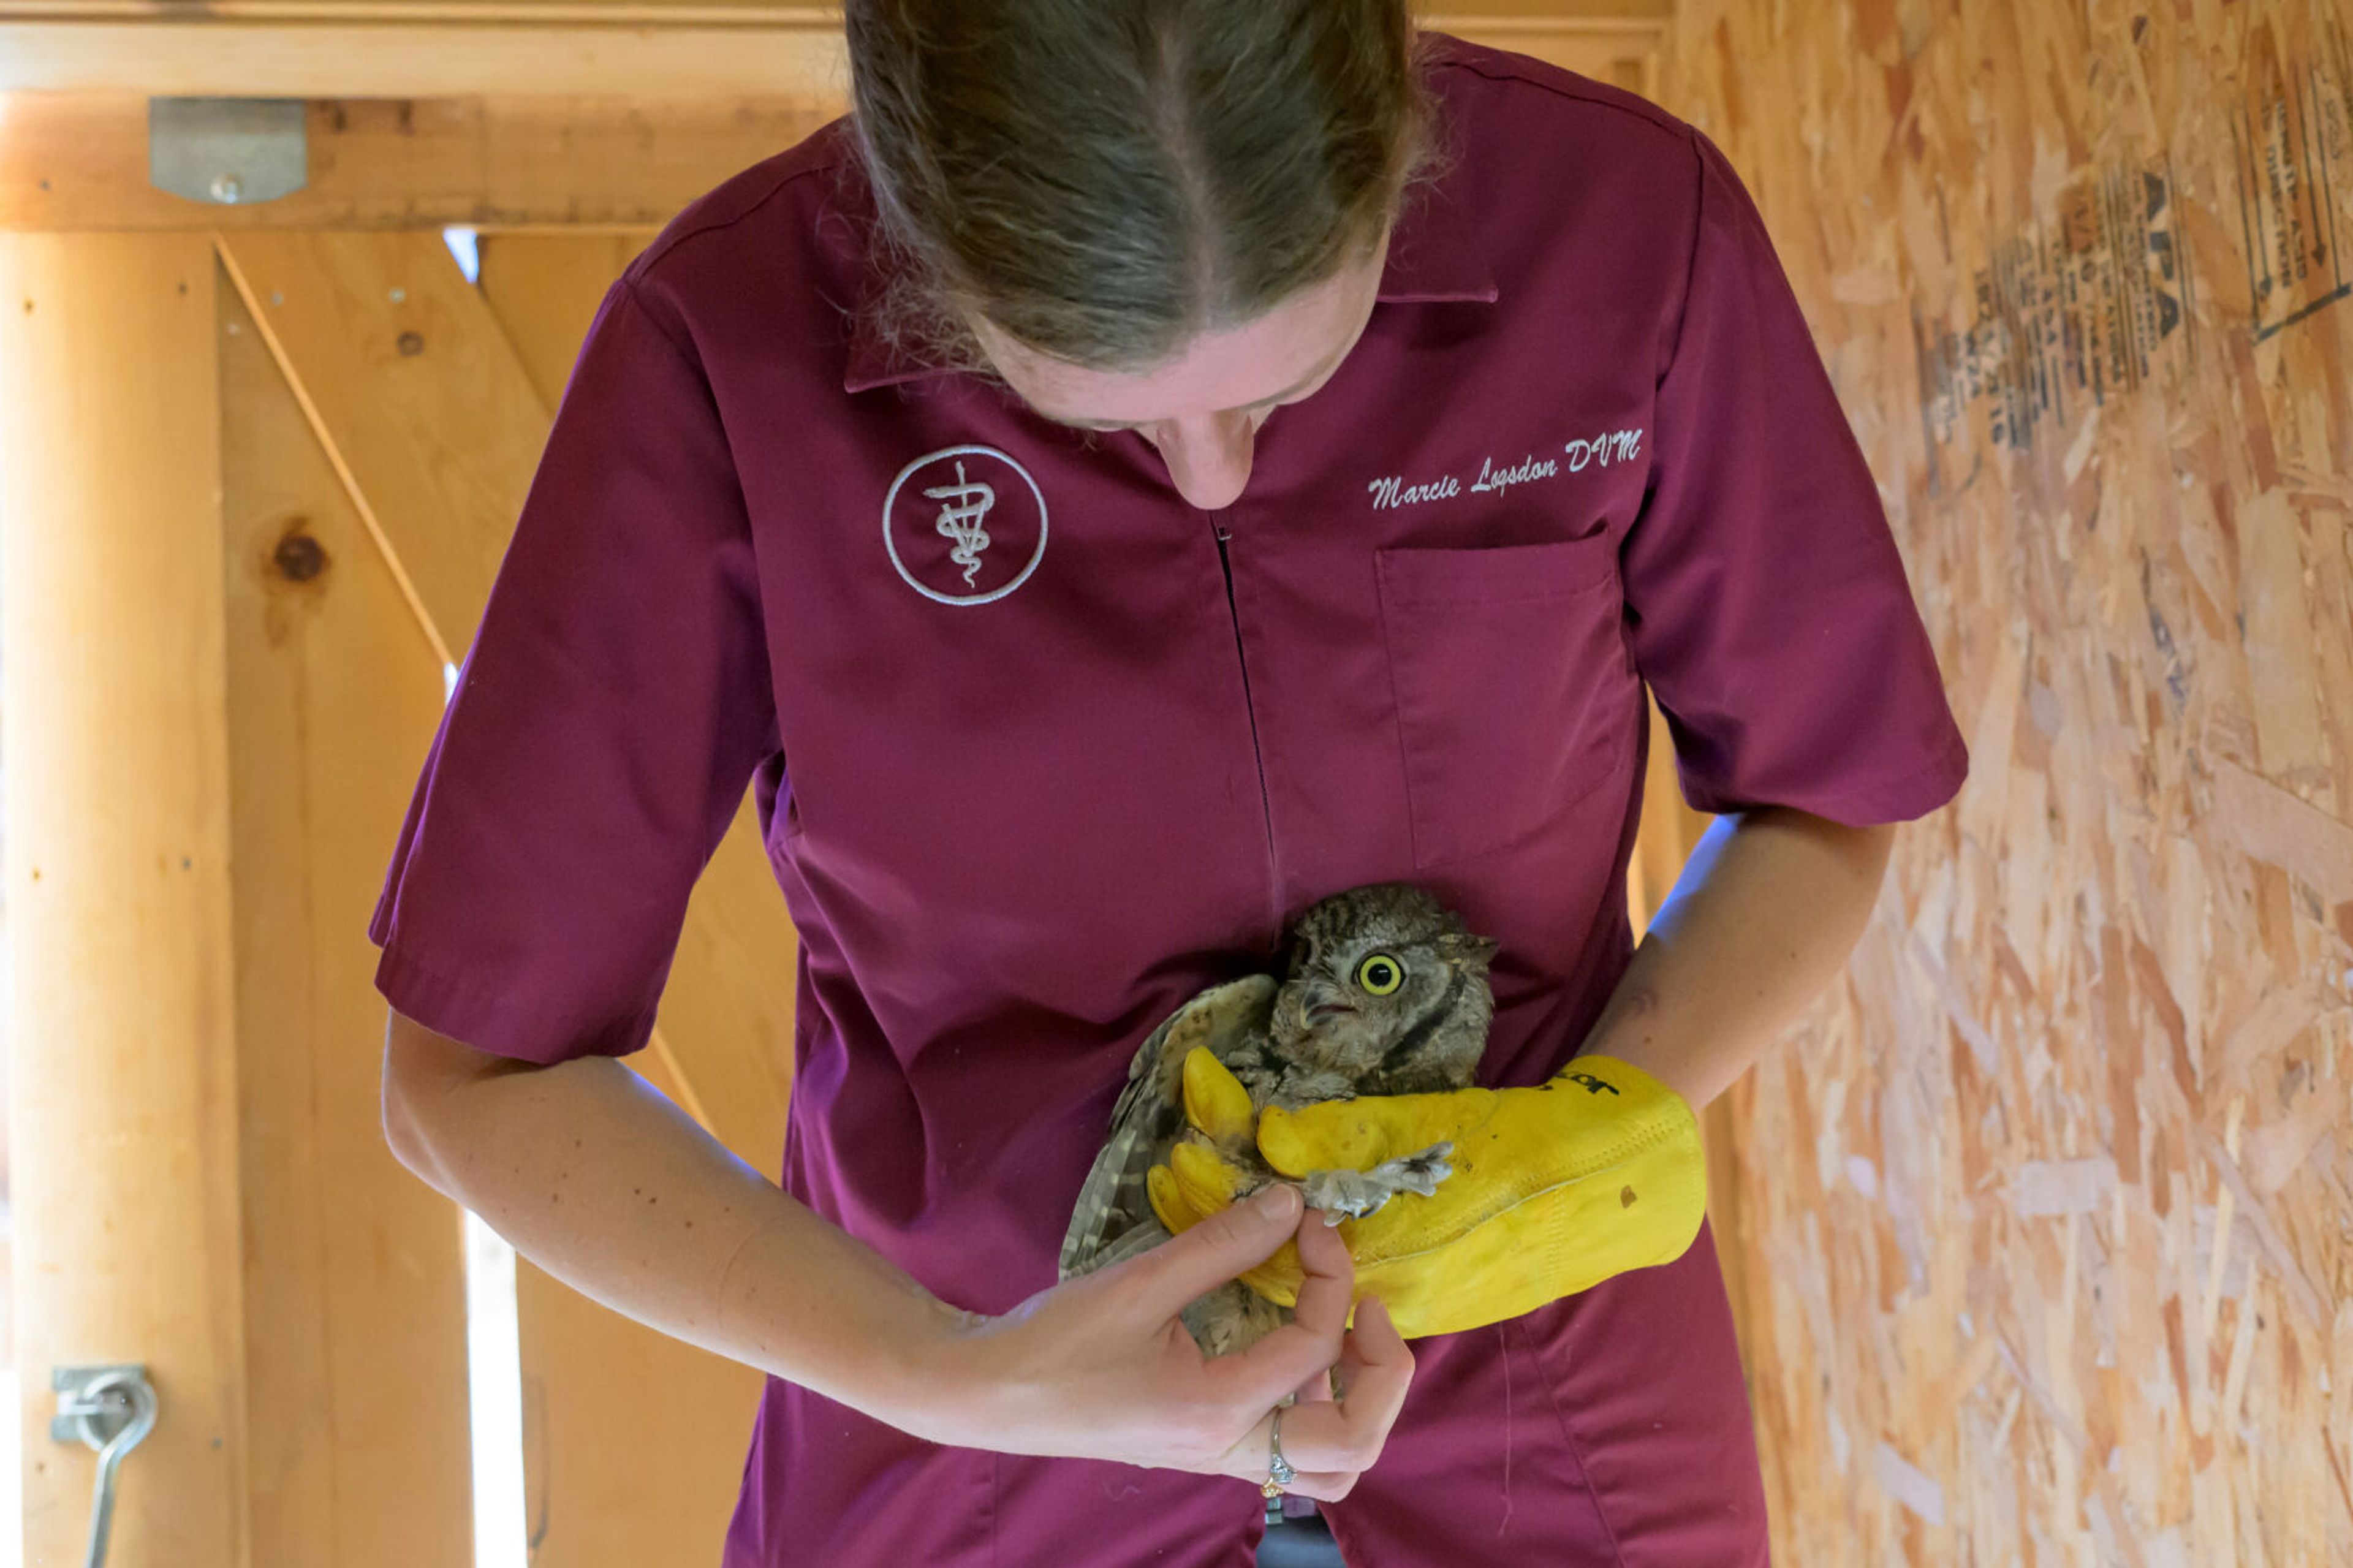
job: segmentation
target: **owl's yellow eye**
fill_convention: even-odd
[[[1388,995],[1397,991],[1402,984],[1403,973],[1401,963],[1386,952],[1376,952],[1368,955],[1359,963],[1356,976],[1356,982],[1366,992],[1375,995]]]

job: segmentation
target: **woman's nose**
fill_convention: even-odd
[[[1240,495],[1250,477],[1259,418],[1241,413],[1224,413],[1192,419],[1167,421],[1146,428],[1146,435],[1162,455],[1172,483],[1189,504],[1212,511],[1231,505]]]

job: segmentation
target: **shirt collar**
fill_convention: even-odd
[[[1377,299],[1378,303],[1496,302],[1499,289],[1460,208],[1435,184],[1413,186],[1393,229]],[[928,362],[903,345],[887,340],[873,326],[871,292],[855,313],[843,385],[851,394],[948,373],[951,367]]]

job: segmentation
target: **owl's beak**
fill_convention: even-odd
[[[1303,1012],[1306,1025],[1311,1029],[1320,1027],[1333,1017],[1356,1013],[1357,1008],[1327,985],[1313,984],[1306,989]]]

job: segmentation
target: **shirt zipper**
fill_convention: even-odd
[[[1228,542],[1231,531],[1213,521],[1213,527],[1244,691],[1246,712],[1250,723],[1254,760],[1258,773],[1266,843],[1269,893],[1272,942],[1279,943],[1282,931],[1281,887],[1269,791],[1252,690],[1239,616]]]

